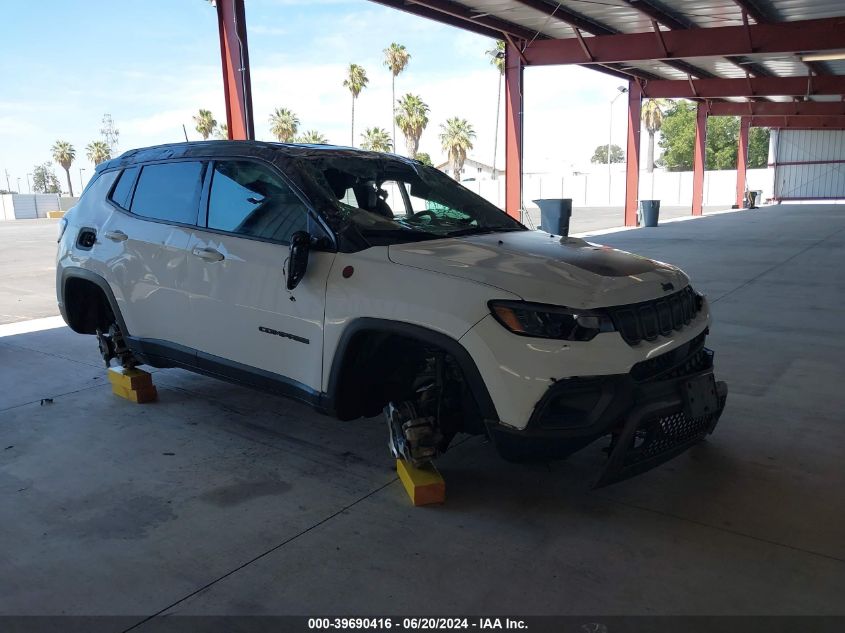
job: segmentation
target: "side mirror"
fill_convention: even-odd
[[[287,289],[291,290],[295,289],[305,275],[308,263],[311,242],[311,238],[310,234],[304,231],[298,231],[292,235],[290,245],[290,250],[287,268],[286,283]]]

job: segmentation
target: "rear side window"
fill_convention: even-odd
[[[205,165],[200,162],[175,162],[161,164],[147,165],[142,168],[131,204],[132,213],[149,218],[187,224],[195,224],[197,219],[198,204],[202,186],[202,178]]]
[[[120,175],[118,181],[111,193],[110,200],[119,206],[124,209],[129,210],[131,201],[130,197],[139,169],[138,167],[131,167],[122,171]]]
[[[282,242],[289,243],[293,233],[308,230],[308,215],[307,208],[286,183],[268,167],[251,161],[223,161],[215,163],[209,199],[207,224],[209,228]]]

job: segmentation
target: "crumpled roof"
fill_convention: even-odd
[[[340,163],[336,166],[342,169],[344,160],[350,158],[378,162],[382,167],[392,163],[399,167],[417,169],[418,162],[398,155],[375,152],[340,146],[309,144],[294,144],[257,141],[234,141],[223,140],[176,143],[129,150],[118,157],[102,163],[95,168],[97,172],[130,166],[138,163],[170,159],[189,158],[206,159],[225,158],[229,159],[244,158],[260,159],[277,166],[287,177],[319,210],[332,229],[339,232],[345,223],[336,199],[331,197],[325,187],[316,182],[312,170],[306,168],[308,163],[320,161],[322,168],[333,166],[334,161]]]

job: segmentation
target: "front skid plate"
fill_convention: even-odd
[[[598,488],[627,479],[657,466],[682,453],[714,430],[725,405],[728,391],[726,383],[718,380],[715,384],[719,408],[713,413],[692,419],[688,418],[687,404],[681,395],[648,402],[639,405],[630,412],[619,435],[614,444],[606,466],[593,487]]]

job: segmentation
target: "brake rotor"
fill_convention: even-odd
[[[389,448],[393,456],[397,459],[401,458],[415,466],[420,466],[432,460],[437,454],[437,449],[440,439],[440,435],[436,427],[436,422],[434,416],[419,416],[415,406],[410,400],[396,404],[392,402],[388,404],[384,411],[388,425],[389,436],[388,441]]]

